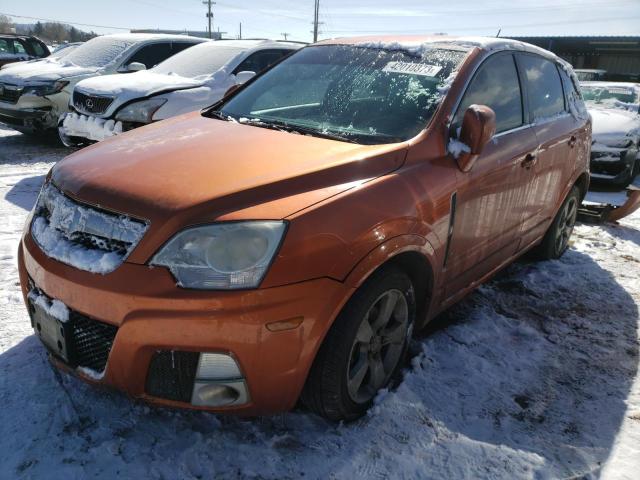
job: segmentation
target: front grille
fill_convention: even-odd
[[[72,312],[70,318],[73,326],[72,343],[76,366],[86,367],[98,372],[104,371],[117,331],[117,327],[91,319],[76,312]]]
[[[91,114],[104,114],[113,101],[113,98],[100,96],[90,95],[84,94],[74,89],[73,96],[73,104],[76,109],[82,113]]]
[[[83,367],[90,369],[99,374],[104,372],[108,359],[118,328],[112,325],[95,320],[65,306],[68,311],[68,320],[60,324],[62,331],[62,337],[66,346],[66,352],[61,358],[58,351],[50,351],[53,355],[57,356],[64,362],[72,368]],[[46,304],[51,305],[52,299],[40,290],[29,277],[30,292],[28,298],[32,327],[35,327],[34,320],[39,297],[43,297]]]
[[[4,85],[0,84],[0,101],[2,101],[13,104],[16,104],[20,97],[22,93],[23,89],[19,87],[11,85],[4,84]]]
[[[147,394],[160,398],[189,403],[191,399],[194,382],[196,375],[199,358],[199,352],[171,351],[159,351],[154,354],[150,363],[147,375],[145,390]]]
[[[114,213],[79,203],[66,196],[52,184],[48,183],[43,187],[37,202],[31,227],[32,236],[43,252],[52,258],[82,270],[103,274],[109,273],[117,268],[137,245],[147,229],[146,223],[124,215]]]

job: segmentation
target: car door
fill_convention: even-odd
[[[544,234],[550,220],[554,215],[564,188],[570,180],[576,161],[576,147],[580,138],[585,136],[586,132],[582,131],[583,123],[569,113],[569,108],[565,94],[560,70],[555,62],[533,53],[517,53],[516,58],[524,80],[529,113],[529,120],[532,124],[540,147],[535,158],[526,167],[524,172],[530,177],[527,199],[528,207],[524,217],[521,233],[523,246]]]
[[[453,223],[448,245],[445,272],[447,296],[451,296],[477,281],[515,254],[519,244],[518,233],[521,227],[523,212],[526,207],[526,180],[522,173],[522,162],[537,151],[538,143],[534,132],[526,120],[522,89],[514,57],[511,52],[500,52],[490,56],[479,68],[472,79],[457,109],[452,126],[454,133],[459,127],[464,113],[467,107],[473,104],[486,105],[493,109],[496,115],[496,135],[485,147],[483,152],[469,172],[459,172],[456,192],[452,202]]]

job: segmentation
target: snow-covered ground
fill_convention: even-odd
[[[519,262],[447,313],[429,335],[424,335],[414,343],[415,356],[397,390],[381,395],[368,417],[349,425],[332,425],[301,410],[269,418],[245,419],[153,408],[133,402],[119,393],[100,390],[52,369],[32,331],[20,296],[16,266],[16,250],[23,225],[48,168],[67,152],[0,127],[0,479],[148,478],[159,479],[238,478],[486,478],[580,478],[637,479],[640,468],[640,393],[639,356],[640,254],[640,213],[623,221],[621,226],[578,226],[571,249],[560,261],[540,263]]]

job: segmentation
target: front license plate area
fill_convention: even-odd
[[[68,364],[72,363],[70,356],[70,349],[72,334],[70,322],[62,322],[48,313],[41,307],[30,300],[29,302],[33,326],[36,334],[49,350],[53,354],[61,359]]]

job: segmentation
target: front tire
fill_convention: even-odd
[[[578,188],[574,186],[565,200],[545,235],[541,243],[536,249],[537,256],[542,260],[557,259],[561,257],[567,249],[569,244],[569,240],[574,228],[577,216],[577,213],[580,202],[580,192]]]
[[[353,420],[363,415],[370,407],[378,391],[389,385],[403,363],[415,321],[415,292],[409,277],[396,267],[388,267],[377,272],[359,288],[336,319],[319,350],[306,382],[301,400],[312,411],[330,420]]]

